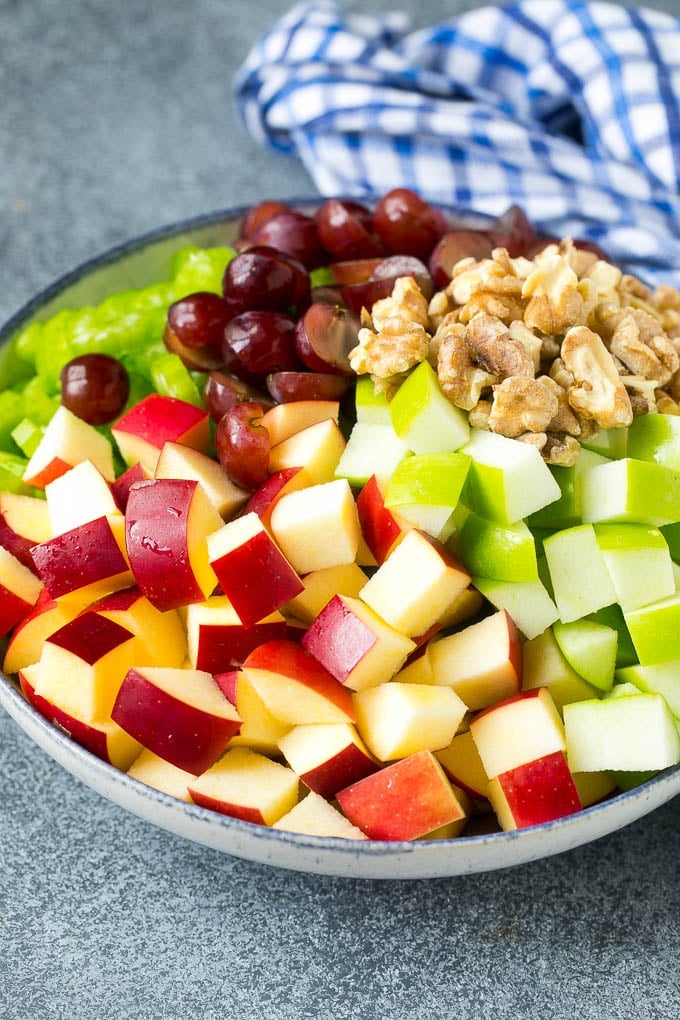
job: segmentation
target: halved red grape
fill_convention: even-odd
[[[282,403],[301,400],[340,400],[352,385],[352,381],[349,376],[327,373],[308,371],[285,371],[271,374],[267,379],[266,383],[268,391],[277,403]]]
[[[494,245],[493,239],[484,231],[464,229],[456,229],[445,234],[440,240],[433,251],[429,261],[429,270],[436,287],[443,289],[450,283],[454,266],[463,258],[471,257],[477,259],[490,258]]]
[[[330,198],[316,211],[315,218],[319,238],[326,251],[336,260],[349,260],[369,258],[384,254],[385,249],[381,240],[373,231],[373,219],[371,211],[364,205],[355,201]]]
[[[295,331],[295,348],[302,363],[314,372],[337,374],[353,376],[348,356],[357,343],[357,336],[360,325],[359,320],[347,308],[322,301],[313,303],[298,322]]]
[[[219,421],[225,413],[238,404],[248,401],[255,401],[265,408],[273,405],[275,400],[270,398],[269,394],[245,381],[221,371],[213,371],[209,372],[203,388],[203,396],[206,407],[213,421]]]
[[[270,447],[269,432],[261,423],[264,411],[261,405],[252,401],[246,401],[235,406],[224,415],[217,424],[215,436],[215,448],[219,462],[234,483],[244,488],[254,490],[266,480],[268,473]]]
[[[255,245],[240,252],[228,263],[223,280],[223,294],[232,316],[256,309],[277,311],[302,310],[310,303],[310,284],[308,271],[297,259],[271,246]]]
[[[412,190],[405,188],[394,188],[380,199],[373,213],[373,223],[375,231],[382,240],[387,250],[393,253],[413,255],[422,259],[427,259],[438,241],[447,229],[446,219],[440,210],[426,202]]]
[[[301,262],[309,270],[324,264],[328,258],[319,238],[314,218],[294,209],[286,209],[275,214],[264,220],[253,233],[252,240],[255,244],[271,246],[290,255]]]
[[[511,205],[508,210],[493,223],[489,230],[495,246],[505,247],[512,258],[527,254],[535,244],[537,239],[536,231],[532,223],[528,219],[523,209],[517,205]]]
[[[335,282],[341,286],[364,282],[370,278],[381,261],[381,257],[379,257],[335,261],[328,267]]]
[[[279,200],[263,200],[249,208],[245,215],[241,224],[240,233],[240,239],[251,240],[259,227],[268,219],[272,216],[280,212],[288,211],[291,207],[286,203]]]
[[[429,271],[423,262],[415,257],[395,255],[383,259],[376,267],[370,279],[362,283],[351,284],[342,289],[343,298],[350,309],[356,315],[360,315],[362,308],[370,310],[375,302],[389,296],[397,279],[406,276],[412,276],[416,281],[428,300],[433,294],[433,284]]]
[[[62,367],[60,375],[62,404],[78,417],[92,425],[101,425],[109,423],[120,414],[128,398],[130,387],[130,380],[126,367],[117,359],[104,353],[89,353],[75,357]]]
[[[250,383],[263,383],[267,375],[275,371],[296,369],[300,367],[296,352],[295,332],[296,326],[294,320],[280,312],[263,310],[254,310],[245,312],[231,320],[225,329],[222,350],[224,362],[230,372]]]

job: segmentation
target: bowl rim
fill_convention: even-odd
[[[188,839],[238,857],[300,871],[342,876],[340,864],[329,865],[328,854],[341,861],[398,861],[416,857],[421,862],[407,874],[377,874],[371,864],[348,877],[398,879],[405,877],[433,878],[495,870],[549,857],[607,836],[643,817],[680,793],[680,765],[671,766],[635,788],[615,794],[572,815],[525,828],[434,840],[405,841],[351,840],[336,837],[307,835],[246,822],[176,798],[139,782],[72,740],[66,733],[43,717],[24,697],[15,681],[0,671],[0,705],[43,751],[100,795],[150,823]],[[154,228],[115,244],[83,260],[35,292],[0,326],[0,345],[6,342],[65,290],[94,272],[159,242],[223,223],[236,224],[252,206],[248,204],[200,214]],[[493,221],[493,217],[471,210],[443,206],[459,218],[481,223]],[[284,199],[291,205],[302,209],[318,206],[324,197],[304,196]],[[243,836],[249,845],[248,853],[221,844],[232,834]],[[494,859],[478,867],[467,858],[483,845]],[[294,855],[300,852],[305,861],[279,860],[270,851],[284,846]],[[210,839],[205,831],[194,835],[184,832],[180,820],[212,830]],[[542,847],[543,837],[564,836]],[[158,809],[152,818],[146,809],[151,802]],[[264,849],[260,855],[251,850],[256,843]]]

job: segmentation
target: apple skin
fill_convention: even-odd
[[[33,608],[34,604],[28,602],[12,591],[0,583],[0,635],[3,636],[8,633],[30,613]]]
[[[184,401],[153,392],[126,411],[111,429],[124,461],[130,466],[139,462],[150,475],[154,472],[161,449],[165,442],[182,442],[202,452],[207,452],[210,444],[209,416],[206,411]]]
[[[373,759],[351,724],[310,724],[294,728],[279,741],[279,747],[289,764],[307,787],[328,800],[333,800],[339,790],[377,771],[379,766]]]
[[[385,506],[384,495],[379,481],[374,474],[362,488],[356,500],[356,506],[363,537],[378,565],[383,563],[396,543],[413,525]]]
[[[186,479],[153,479],[134,484],[130,490],[125,514],[127,550],[134,579],[144,594],[157,609],[165,611],[205,599],[215,588],[217,579],[209,564],[205,542],[206,534],[222,526],[222,519],[210,503],[197,482]]]
[[[272,511],[278,499],[286,493],[307,487],[312,482],[303,467],[289,467],[275,472],[257,489],[251,495],[245,506],[244,513],[253,512],[259,516],[263,524],[269,528]]]
[[[269,640],[284,638],[287,633],[287,623],[280,614],[273,614],[265,619],[247,626],[242,623],[229,599],[224,596],[213,596],[204,602],[191,605],[187,610],[187,631],[189,643],[189,658],[194,668],[215,674],[224,672],[240,666],[257,645]]]
[[[208,770],[189,785],[189,794],[196,804],[227,815],[259,825],[271,825],[294,807],[298,801],[299,789],[299,779],[292,770],[256,752],[244,747],[237,747],[230,750]]]
[[[389,405],[391,419],[395,432],[415,454],[447,453],[458,449],[469,439],[470,431],[467,413],[456,407],[444,396],[439,385],[436,372],[426,359],[420,362],[398,389]]]
[[[30,551],[33,546],[51,537],[48,514],[45,501],[34,497],[0,492],[0,547],[4,547],[9,552],[25,566],[35,572],[35,567]]]
[[[507,831],[541,824],[576,813],[583,808],[564,753],[557,751],[497,776],[489,782],[488,795],[502,828]]]
[[[345,816],[371,839],[389,841],[418,839],[449,823],[458,821],[465,817],[465,811],[443,770],[431,752],[422,751],[394,763],[338,792],[337,800]]]
[[[203,709],[167,690],[154,681],[154,669],[133,668],[128,671],[119,690],[111,715],[114,721],[147,748],[178,767],[195,775],[199,775],[210,767],[224,751],[231,737],[238,733],[241,722],[236,712],[216,712]],[[210,683],[220,690],[208,673],[202,675],[204,684]],[[224,698],[225,708],[231,704]]]
[[[111,483],[111,489],[114,500],[120,510],[124,515],[131,486],[137,482],[143,481],[147,479],[147,475],[142,467],[141,463],[137,462],[125,470],[115,481]]]
[[[178,613],[173,610],[161,612],[152,605],[136,585],[104,596],[86,609],[113,620],[132,632],[135,637],[135,660],[151,666],[180,666],[186,657],[187,649],[186,632]]]
[[[44,587],[34,607],[15,628],[9,640],[2,669],[6,673],[17,673],[25,667],[38,662],[43,644],[48,637],[73,617],[64,606],[51,598]]]
[[[56,599],[74,593],[84,593],[85,589],[96,591],[95,598],[106,591],[129,586],[133,581],[132,573],[114,532],[115,522],[106,517],[101,517],[39,544],[31,550],[36,569],[51,597]]]

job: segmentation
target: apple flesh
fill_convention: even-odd
[[[196,777],[191,773],[183,770],[159,757],[147,749],[143,749],[127,770],[129,776],[155,789],[188,803],[192,802],[188,792],[188,785]]]
[[[354,697],[358,730],[370,751],[382,762],[405,758],[420,751],[437,751],[449,745],[467,711],[466,706],[451,688],[398,682],[394,681],[358,692]]]
[[[596,523],[625,521],[659,527],[677,522],[680,518],[680,473],[659,463],[653,463],[627,457],[593,467],[582,476],[582,514],[584,522]]]
[[[470,731],[466,730],[455,735],[447,747],[435,752],[435,756],[441,765],[453,785],[462,789],[476,801],[485,801],[488,795],[487,790],[489,779],[485,771],[473,737]]]
[[[434,684],[449,686],[470,710],[480,710],[520,692],[522,677],[522,646],[519,631],[508,613],[502,610],[443,638],[432,644],[430,656]]]
[[[79,611],[75,607],[70,613],[68,608],[52,599],[43,587],[34,607],[20,620],[9,638],[2,669],[4,673],[16,673],[28,666],[38,662],[44,642],[48,637],[71,619]]]
[[[265,641],[283,638],[287,635],[287,623],[278,611],[251,625],[244,624],[229,598],[225,596],[212,596],[203,602],[190,604],[186,611],[186,629],[189,661],[194,668],[216,674],[226,672],[240,666],[254,648]]]
[[[336,594],[356,599],[369,578],[357,563],[353,562],[309,572],[302,579],[304,590],[288,602],[287,611],[304,624],[310,624]]]
[[[675,593],[675,582],[671,555],[665,538],[658,529],[642,524],[619,523],[615,524],[595,524],[594,529],[600,550],[616,593],[616,599],[622,610],[627,611],[652,603]]]
[[[328,800],[333,800],[338,791],[374,772],[379,768],[353,726],[347,723],[333,724],[313,724],[294,727],[279,741],[279,748],[290,766],[308,788]]]
[[[366,841],[367,836],[349,821],[323,797],[311,791],[289,811],[272,824],[272,828],[292,832],[308,835]]]
[[[123,460],[129,467],[139,462],[150,477],[154,474],[162,447],[167,442],[181,443],[207,454],[210,444],[210,419],[206,411],[189,403],[169,396],[153,393],[142,399],[121,416],[111,430]]]
[[[55,536],[104,516],[109,517],[120,513],[109,484],[101,473],[91,461],[85,459],[46,485],[45,494],[50,526],[50,536]]]
[[[47,426],[38,446],[26,466],[23,477],[24,484],[42,490],[49,483],[85,459],[91,461],[108,482],[112,482],[115,477],[112,446],[108,439],[95,428],[78,417],[60,404]]]
[[[26,617],[36,605],[43,588],[42,581],[26,566],[22,563],[5,548],[0,545],[0,635],[5,635]]]
[[[362,488],[356,500],[356,507],[363,538],[378,565],[383,563],[396,543],[413,525],[385,506],[385,487],[374,474]]]
[[[183,664],[187,654],[187,636],[183,625],[176,610],[161,612],[146,598],[136,585],[107,595],[90,605],[88,610],[114,621],[127,629],[135,636],[135,661],[146,665],[178,667]]]
[[[0,492],[0,545],[13,555],[25,566],[34,571],[34,564],[30,551],[33,546],[47,540],[52,535],[46,501],[33,496],[7,492]]]
[[[526,691],[544,687],[548,689],[557,707],[561,711],[564,705],[571,702],[591,699],[596,696],[596,691],[584,678],[575,671],[564,656],[555,637],[551,627],[522,645],[523,663],[522,690]]]
[[[394,431],[408,448],[417,454],[454,452],[468,441],[470,433],[467,414],[452,404],[441,391],[436,373],[426,359],[416,366],[399,388],[389,404],[389,410]]]
[[[545,539],[543,546],[559,617],[563,623],[571,622],[616,602],[617,595],[593,526],[588,523],[554,533]]]
[[[669,597],[631,611],[624,613],[624,619],[639,661],[644,666],[680,658],[680,592]]]
[[[488,795],[502,829],[508,831],[546,823],[581,811],[582,804],[564,752],[556,751],[494,777],[488,784]]]
[[[291,810],[298,801],[299,789],[299,779],[292,770],[247,748],[233,748],[189,785],[189,794],[195,803],[235,818],[261,825],[271,825]]]
[[[304,429],[327,420],[333,420],[337,425],[339,412],[339,402],[331,400],[299,400],[276,404],[267,410],[261,419],[261,423],[268,431],[271,445],[275,446]]]
[[[578,702],[564,707],[564,717],[567,753],[571,769],[577,772],[608,770],[633,772],[662,769],[680,763],[680,736],[677,723],[662,695],[638,693],[628,696]]]
[[[644,666],[637,663],[617,670],[616,684],[633,684],[640,692],[659,694],[664,697],[673,715],[680,720],[680,660],[673,660]]]
[[[196,481],[201,485],[209,500],[221,517],[230,518],[244,507],[249,497],[249,493],[232,482],[218,461],[199,450],[178,442],[165,442],[160,451],[154,474],[155,478],[187,479]]]
[[[241,670],[231,670],[224,673],[215,674],[214,679],[222,691],[235,708],[242,721],[239,732],[229,741],[229,747],[244,746],[263,754],[275,757],[279,755],[279,740],[292,728],[289,724],[283,723],[273,716],[256,690]]]
[[[485,770],[490,779],[558,751],[566,751],[564,728],[561,717],[547,688],[539,688],[518,694],[478,713],[470,722],[470,729]]]
[[[371,839],[391,841],[419,839],[450,823],[464,821],[467,815],[462,799],[455,791],[433,754],[429,751],[422,751],[394,763],[338,792],[337,800],[345,816]]]
[[[353,426],[346,445],[335,469],[335,476],[347,479],[353,487],[363,486],[373,474],[383,481],[389,479],[399,464],[408,458],[409,450],[396,434],[390,424],[375,424],[357,421]]]
[[[337,479],[285,494],[279,499],[272,512],[270,522],[272,535],[297,573],[302,574],[328,567],[350,563],[356,559],[360,537],[360,527],[355,502],[348,482],[344,479]]]
[[[610,690],[614,680],[618,639],[617,632],[612,628],[591,620],[582,619],[568,623],[556,622],[553,626],[553,633],[560,650],[571,667],[589,684],[601,691]]]
[[[273,474],[278,471],[303,467],[313,484],[321,484],[332,480],[346,444],[344,437],[337,423],[329,417],[296,433],[270,448],[269,473]]]
[[[469,468],[470,459],[459,451],[449,453],[415,454],[402,460],[390,475],[385,494],[385,507],[389,510],[396,512],[415,526],[436,538],[440,536],[458,503]]]
[[[530,640],[542,633],[560,617],[556,606],[545,586],[541,580],[530,582],[517,582],[503,581],[473,576],[472,581],[474,588],[496,608],[500,610],[506,610],[524,637]]]

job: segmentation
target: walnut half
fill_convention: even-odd
[[[569,404],[579,417],[593,420],[603,429],[628,426],[634,418],[630,399],[611,355],[598,334],[584,326],[573,326],[567,331],[562,344],[561,358],[564,366],[574,379],[574,384],[569,387],[568,394]]]

